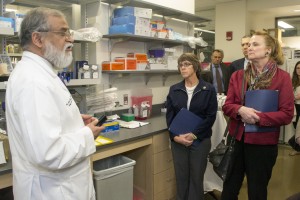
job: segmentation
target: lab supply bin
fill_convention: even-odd
[[[93,162],[93,167],[94,183],[96,194],[96,199],[99,200],[133,200],[133,169],[136,161],[121,155],[117,155]]]
[[[131,91],[131,103],[134,113],[135,119],[138,120],[144,120],[150,117],[151,116],[152,108],[152,97],[153,99],[152,89],[150,88],[137,88]]]

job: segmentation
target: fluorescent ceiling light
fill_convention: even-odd
[[[293,11],[295,12],[300,12],[299,8],[298,10],[297,8],[296,10]]]
[[[205,32],[215,34],[215,32],[213,31],[205,30],[198,28],[194,28],[194,30]]]
[[[187,23],[189,22],[187,21],[175,18],[171,18],[171,20],[182,22]]]
[[[163,15],[155,14],[153,14],[153,16],[158,17],[163,17]]]
[[[5,11],[8,12],[17,12],[17,10],[8,8],[6,8]]]
[[[278,26],[280,26],[280,27],[288,29],[289,28],[293,28],[295,27],[283,21],[278,21]]]

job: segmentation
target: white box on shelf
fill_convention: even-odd
[[[122,16],[133,15],[138,17],[142,17],[151,19],[152,17],[152,9],[142,8],[136,7],[126,6],[122,8],[118,8],[114,10],[114,17],[118,17]]]
[[[167,66],[168,65],[156,63],[150,63],[149,66],[150,66],[150,70],[167,70],[168,69]]]
[[[0,28],[14,28],[14,20],[12,18],[2,17],[0,15]]]
[[[151,34],[150,27],[139,26],[135,26],[135,35],[148,36],[149,38]]]

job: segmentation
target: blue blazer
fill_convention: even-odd
[[[241,59],[236,60],[231,63],[230,68],[232,69],[232,73],[238,70],[244,69],[244,66],[245,58],[241,58]]]
[[[216,94],[213,84],[208,83],[201,79],[199,79],[199,82],[194,91],[190,104],[189,110],[203,119],[204,119],[204,122],[192,132],[197,136],[197,139],[201,141],[205,138],[211,137],[212,133],[212,127],[215,121],[218,108],[217,97],[216,99]],[[185,80],[171,86],[167,98],[166,106],[167,108],[166,118],[168,129],[171,123],[178,112],[183,108],[187,108],[187,103],[188,97],[185,85]],[[170,134],[170,139],[173,140],[174,136],[173,134]]]

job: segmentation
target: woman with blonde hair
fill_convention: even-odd
[[[224,114],[232,119],[228,130],[232,137],[237,126],[239,127],[235,140],[234,159],[232,165],[232,170],[230,176],[225,180],[223,185],[222,200],[238,200],[238,196],[245,174],[247,178],[248,194],[248,200],[267,200],[267,187],[272,174],[272,170],[277,158],[278,152],[278,142],[280,130],[280,126],[289,124],[293,118],[294,112],[294,102],[292,82],[289,74],[277,67],[283,63],[284,59],[281,47],[277,39],[264,32],[255,32],[249,41],[248,58],[251,62],[247,66],[246,70],[239,70],[233,73],[230,82],[226,101],[223,107]],[[245,106],[241,92],[242,88],[246,93],[246,90],[274,90],[278,91],[278,110],[273,112],[262,112],[253,108]],[[272,127],[272,130],[257,132],[245,132],[245,124],[255,125],[259,127]],[[241,85],[245,85],[244,89]]]

